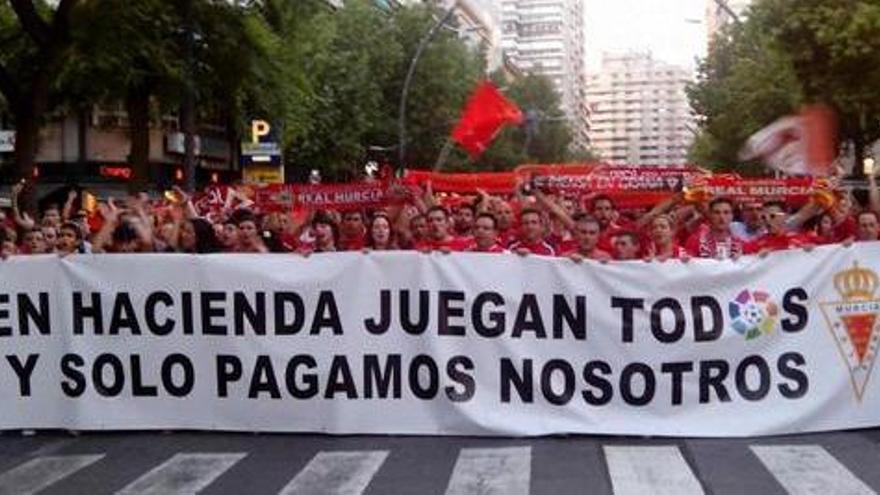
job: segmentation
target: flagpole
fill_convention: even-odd
[[[452,138],[448,137],[445,142],[443,147],[441,150],[433,169],[434,172],[438,172],[445,163],[449,156],[454,145]]]
[[[398,167],[402,169],[405,165],[406,147],[406,112],[408,93],[417,64],[422,54],[426,47],[433,39],[442,26],[452,17],[458,4],[458,0],[454,0],[443,16],[437,21],[420,41],[415,53],[410,63],[404,82],[400,100],[398,124],[399,130],[399,160]]]

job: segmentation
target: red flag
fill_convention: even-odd
[[[520,124],[523,120],[522,112],[516,105],[505,98],[491,82],[486,81],[479,86],[471,96],[465,107],[461,118],[450,136],[475,159],[486,150],[503,125],[510,123]]]

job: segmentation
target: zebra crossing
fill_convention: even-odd
[[[875,494],[880,486],[872,479],[873,487],[863,478],[867,472],[862,466],[858,475],[826,448],[820,444],[741,442],[730,448],[745,450],[740,455],[748,456],[755,470],[763,470],[772,482],[761,487],[745,484],[738,487],[713,486],[712,469],[704,469],[705,461],[694,461],[686,443],[656,441],[652,444],[616,440],[607,442],[593,439],[598,457],[579,459],[566,458],[567,466],[578,466],[583,460],[584,472],[570,474],[584,477],[577,487],[557,493],[613,493],[617,495],[638,495],[746,493],[745,486],[753,493],[788,493],[794,495],[846,494],[859,495]],[[162,494],[192,494],[204,492],[223,492],[216,484],[224,478],[236,476],[235,469],[250,462],[259,463],[258,451],[168,452],[167,458],[136,474],[121,487],[109,487],[103,492],[77,487],[76,479],[99,476],[113,456],[105,452],[81,453],[37,453],[5,468],[0,474],[0,494],[69,493]],[[435,466],[443,471],[440,485],[427,492],[449,495],[522,495],[548,492],[537,487],[533,474],[545,463],[559,462],[546,447],[539,451],[527,440],[508,440],[509,445],[486,447],[462,447],[449,450],[455,461]],[[290,462],[287,473],[279,473],[287,482],[264,492],[288,495],[351,495],[381,493],[422,493],[402,483],[395,488],[373,486],[377,477],[397,469],[396,464],[408,462],[404,469],[413,470],[412,459],[392,453],[404,445],[399,442],[383,448],[359,450],[319,450],[303,458],[307,462]],[[598,460],[602,466],[602,479],[596,479],[586,464]],[[872,442],[867,463],[877,466],[877,446]],[[265,493],[255,487],[247,493]]]

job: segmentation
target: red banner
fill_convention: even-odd
[[[704,189],[709,197],[727,197],[739,202],[781,200],[793,206],[802,205],[818,191],[827,189],[827,180],[804,177],[780,179],[768,178],[744,178],[734,174],[712,175],[696,167],[674,168],[598,166],[591,164],[574,165],[529,165],[518,168],[515,172],[457,173],[450,174],[411,170],[396,184],[404,187],[394,188],[395,182],[385,181],[312,185],[224,186],[211,186],[195,201],[200,211],[214,211],[222,207],[233,192],[238,196],[231,206],[249,201],[253,202],[252,207],[262,212],[291,211],[305,209],[331,209],[338,210],[379,208],[403,199],[396,190],[415,185],[424,186],[429,181],[443,204],[465,201],[459,195],[474,195],[479,188],[493,195],[508,196],[514,194],[517,180],[531,180],[534,185],[547,192],[582,198],[603,194],[611,197],[620,209],[650,208],[685,187]]]
[[[309,184],[280,184],[260,186],[214,186],[207,188],[203,194],[194,201],[200,211],[212,211],[223,207],[232,191],[242,200],[252,201],[254,209],[264,213],[273,212],[288,212],[299,209],[327,209],[340,210],[378,208],[393,202],[398,198],[393,196],[386,182],[363,182],[359,183],[346,183],[313,185]],[[242,201],[236,201],[230,206],[234,207]]]
[[[512,172],[453,173],[442,173],[418,170],[407,170],[403,180],[404,184],[424,186],[430,181],[434,192],[440,192],[464,194],[475,194],[478,189],[484,189],[488,194],[503,195],[513,194],[516,186],[516,174]]]
[[[277,210],[288,211],[295,209],[329,209],[336,210],[363,209],[383,207],[391,202],[388,186],[383,182],[351,183],[308,185],[299,184],[293,185],[272,185],[257,189],[254,200],[263,211],[273,211]]]
[[[708,172],[695,167],[652,167],[580,165],[576,166],[553,166],[546,168],[539,166],[522,167],[516,170],[531,174],[534,185],[548,192],[573,196],[596,195],[606,195],[612,198],[617,206],[623,209],[648,208],[662,201],[688,184],[707,176]]]
[[[751,202],[762,203],[768,201],[784,201],[790,205],[797,206],[805,204],[813,194],[821,190],[827,190],[828,186],[827,180],[813,177],[767,178],[745,178],[734,175],[715,175],[706,177],[695,183],[695,187],[705,188],[712,197],[725,197],[740,202]]]

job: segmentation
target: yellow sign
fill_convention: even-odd
[[[261,120],[253,120],[251,126],[251,134],[253,143],[259,143],[261,137],[267,136],[271,132],[271,127],[267,121]]]
[[[243,182],[246,184],[284,184],[284,166],[260,165],[249,165],[243,168]]]

